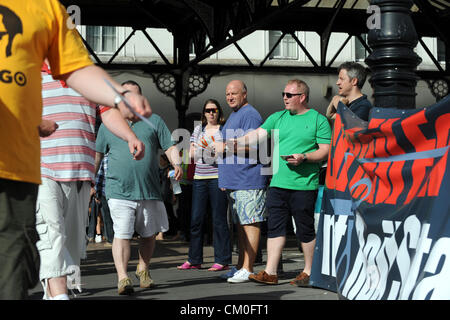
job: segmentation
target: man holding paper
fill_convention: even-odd
[[[294,216],[297,237],[301,243],[305,261],[305,267],[290,284],[298,286],[307,286],[309,282],[315,245],[314,210],[318,186],[320,163],[327,159],[331,135],[331,131],[327,118],[308,106],[309,86],[303,81],[295,79],[288,82],[282,95],[285,106],[285,110],[274,113],[257,129],[235,140],[235,147],[246,144],[252,145],[264,140],[271,136],[274,130],[279,130],[279,139],[275,143],[273,159],[274,172],[267,195],[266,205],[268,210],[267,225],[268,230],[267,249],[268,256],[265,270],[249,276],[250,280],[266,284],[278,284],[277,269],[278,263],[285,243],[287,222],[290,215]]]

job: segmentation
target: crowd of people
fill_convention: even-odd
[[[178,270],[199,269],[203,263],[203,228],[209,210],[212,218],[214,262],[208,271],[228,271],[221,276],[229,283],[256,282],[267,284],[278,284],[277,270],[286,239],[288,222],[293,216],[296,234],[305,258],[305,266],[290,283],[295,286],[308,286],[315,246],[314,213],[321,165],[328,159],[332,123],[338,104],[343,103],[361,119],[367,120],[371,105],[361,89],[365,81],[365,68],[351,61],[340,66],[337,84],[339,95],[332,99],[325,116],[309,106],[310,89],[306,82],[296,79],[288,81],[282,92],[284,107],[264,120],[256,108],[249,103],[247,85],[241,80],[230,81],[225,89],[226,102],[232,111],[228,119],[224,119],[224,111],[216,99],[208,99],[202,108],[201,123],[193,129],[189,151],[179,149],[163,119],[152,111],[140,85],[132,80],[118,84],[102,69],[93,65],[78,35],[66,26],[67,12],[56,0],[43,0],[40,7],[34,3],[22,4],[23,0],[6,0],[6,5],[24,21],[29,21],[30,28],[12,49],[12,54],[1,60],[0,67],[12,69],[23,68],[27,83],[23,86],[0,83],[0,88],[5,94],[0,101],[1,130],[0,192],[0,299],[25,299],[28,291],[40,281],[44,290],[44,300],[68,300],[68,276],[86,255],[87,239],[103,235],[110,244],[117,275],[117,291],[119,295],[133,294],[133,283],[127,272],[132,239],[137,233],[139,262],[135,274],[142,289],[155,285],[150,273],[150,263],[158,236],[172,229],[176,237],[182,235],[189,243],[188,257]],[[256,157],[258,144],[271,138],[277,132],[271,163],[275,169],[271,175],[263,173],[264,164]],[[261,247],[261,225],[267,223],[267,262],[264,270],[255,275],[253,268],[258,251]],[[238,262],[232,267],[232,236],[228,223],[228,209],[231,213],[238,240]],[[170,188],[169,169],[174,171],[173,179],[181,183],[182,192],[175,197]],[[110,89],[105,81],[110,82],[120,95]],[[136,112],[149,121],[140,122]],[[42,23],[41,19],[49,19],[55,23]],[[176,200],[179,204],[177,211],[172,207]],[[102,219],[103,231],[96,226]],[[91,223],[88,230],[90,209]]]

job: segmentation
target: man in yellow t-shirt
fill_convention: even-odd
[[[37,285],[38,279],[39,256],[35,244],[38,239],[35,227],[35,206],[38,186],[41,182],[40,175],[40,145],[38,128],[41,122],[42,109],[41,84],[41,68],[44,58],[48,58],[54,78],[62,80],[92,102],[109,106],[118,105],[125,117],[138,120],[125,106],[120,95],[116,95],[103,80],[108,79],[119,92],[123,92],[124,88],[110,78],[106,72],[93,64],[76,30],[68,28],[68,15],[64,7],[56,0],[1,0],[0,5],[0,181],[0,299],[22,299],[27,297],[27,290]],[[127,91],[126,97],[138,113],[148,118],[151,114],[151,109],[146,97]],[[130,152],[143,153],[142,146],[135,137],[120,137],[130,142]]]

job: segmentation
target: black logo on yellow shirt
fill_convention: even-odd
[[[10,57],[13,53],[12,52],[12,45],[14,40],[17,34],[23,34],[23,28],[21,19],[11,10],[9,8],[0,5],[0,43],[7,41],[5,52],[6,58]],[[4,83],[11,83],[14,81],[17,85],[21,86],[25,85],[27,80],[25,74],[19,71],[15,73],[9,70],[3,69],[5,70],[0,70],[0,81]]]
[[[12,45],[15,38],[17,34],[22,34],[23,30],[21,19],[11,10],[8,8],[0,5],[0,16],[2,18],[4,29],[2,28],[0,23],[0,42],[7,35],[8,42],[6,46],[6,57],[12,56]]]

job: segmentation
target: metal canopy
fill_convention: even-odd
[[[134,28],[132,33],[107,63],[103,63],[89,47],[92,55],[105,69],[115,69],[126,70],[135,69],[142,70],[152,75],[159,90],[174,98],[179,112],[179,121],[182,126],[190,98],[205,90],[211,76],[222,71],[266,71],[335,73],[332,63],[351,36],[356,36],[371,54],[370,48],[360,35],[368,32],[367,21],[370,15],[367,11],[370,2],[366,0],[231,0],[224,1],[209,0],[60,0],[64,6],[77,5],[81,10],[81,25],[124,26]],[[289,66],[269,66],[265,64],[270,52],[263,61],[252,62],[236,42],[257,30],[282,30],[281,38],[290,33],[312,63],[309,67]],[[446,51],[446,68],[442,68],[422,41],[421,42],[435,64],[438,71],[416,71],[421,79],[450,79],[450,63],[449,59],[450,45],[447,29],[450,24],[450,0],[414,0],[411,15],[419,40],[423,37],[437,37],[445,43]],[[115,57],[135,32],[144,32],[149,42],[160,54],[162,62],[139,64],[114,62]],[[247,64],[234,66],[202,63],[207,58],[229,45],[235,45],[245,60]],[[145,32],[145,28],[164,28],[173,34],[174,50],[172,60],[167,59],[150,36]],[[295,36],[295,31],[314,31],[320,35],[320,60],[315,61],[301,42]],[[328,47],[330,36],[334,32],[341,32],[349,35],[330,63],[326,61]],[[204,85],[192,89],[192,76]],[[193,43],[196,56],[190,59],[189,46]],[[157,85],[166,82],[176,84],[165,88]]]

